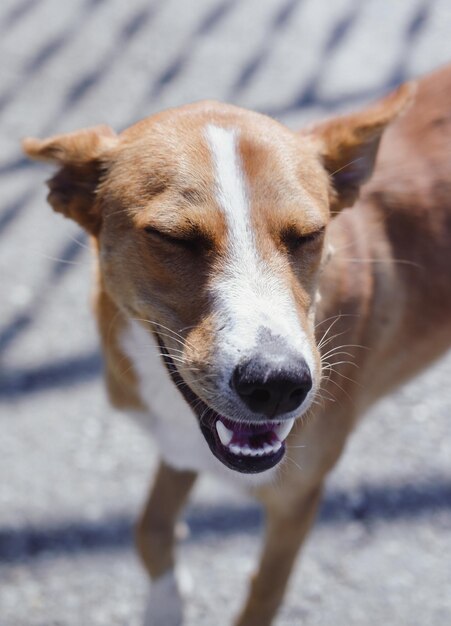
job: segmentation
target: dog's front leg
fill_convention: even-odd
[[[296,504],[288,509],[284,507],[278,507],[276,502],[269,501],[265,503],[267,510],[267,524],[265,542],[258,569],[252,580],[249,596],[235,626],[270,626],[282,600],[292,568],[299,550],[314,520],[321,494],[321,485],[308,489],[296,499]]]
[[[175,530],[178,517],[194,484],[196,477],[196,473],[176,470],[162,462],[158,469],[154,483],[136,530],[136,541],[139,553],[152,582],[149,602],[145,619],[145,626],[180,626],[183,621],[183,611],[181,594],[175,571]]]

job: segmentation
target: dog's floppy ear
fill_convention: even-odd
[[[381,137],[387,125],[406,109],[413,100],[416,90],[416,83],[410,82],[403,85],[386,97],[360,112],[331,119],[316,125],[306,130],[319,141],[321,158],[331,178],[331,211],[335,212],[353,205],[359,194],[360,186],[368,180],[372,173]]]
[[[52,162],[60,166],[59,171],[47,182],[49,189],[48,200],[54,210],[62,213],[78,222],[85,230],[94,235],[98,234],[101,223],[101,215],[95,201],[95,193],[108,159],[107,154],[117,143],[118,137],[110,127],[102,125],[41,140],[30,138],[25,139],[22,145],[26,154],[32,158]]]

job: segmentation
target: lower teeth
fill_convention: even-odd
[[[265,443],[262,448],[251,448],[249,445],[243,448],[235,444],[228,446],[227,445],[227,449],[234,454],[238,456],[261,456],[273,454],[280,450],[282,443],[279,441],[272,445]]]
[[[222,444],[228,451],[237,456],[258,457],[274,454],[279,451],[282,446],[282,442],[279,438],[285,439],[292,427],[294,420],[290,420],[285,423],[275,424],[273,431],[269,431],[272,435],[272,442],[267,441],[261,444],[261,447],[255,448],[246,443],[245,445],[240,445],[236,443],[232,443],[234,433],[221,422],[221,420],[217,420],[216,425],[217,434]]]

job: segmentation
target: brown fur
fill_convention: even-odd
[[[270,119],[230,106],[209,102],[167,111],[141,122],[117,137],[103,127],[39,142],[29,139],[24,147],[31,157],[52,159],[63,166],[51,183],[50,201],[56,209],[73,218],[95,236],[100,253],[97,313],[107,365],[108,385],[113,402],[122,407],[140,408],[141,404],[134,376],[117,342],[117,333],[127,316],[152,318],[184,334],[186,362],[208,373],[214,366],[209,348],[213,332],[207,295],[210,277],[223,261],[226,228],[213,194],[213,174],[201,132],[206,121],[240,128],[240,152],[250,186],[253,225],[261,252],[295,296],[300,318],[310,329],[313,347],[324,338],[322,401],[309,420],[298,421],[289,438],[289,462],[277,484],[255,490],[268,512],[268,531],[260,563],[237,626],[269,626],[280,604],[295,557],[314,519],[324,478],[340,456],[348,435],[364,409],[429,364],[451,345],[451,291],[449,287],[451,232],[451,66],[420,81],[414,104],[409,108],[414,88],[408,85],[366,111],[325,122],[296,135]],[[173,565],[174,522],[194,482],[194,475],[161,466],[138,532],[138,546],[151,577],[158,577]],[[328,224],[326,236],[293,256],[287,249],[286,230],[306,234]],[[199,255],[142,229],[147,226],[156,227],[171,236],[198,236]],[[352,209],[361,185],[370,177],[380,143],[375,173]],[[387,123],[403,113],[381,137]],[[314,299],[318,284],[321,301],[315,306]],[[335,368],[334,361],[352,361]],[[330,211],[341,213],[330,221]],[[327,402],[331,395],[339,402]]]

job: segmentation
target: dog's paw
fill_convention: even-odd
[[[174,571],[170,571],[152,583],[144,620],[144,626],[182,626],[183,622],[183,601],[178,580],[179,576],[175,575]]]

